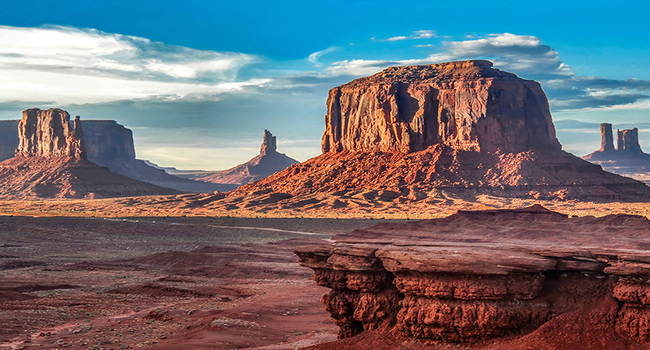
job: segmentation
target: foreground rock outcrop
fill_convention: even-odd
[[[87,158],[83,132],[80,118],[76,117],[72,126],[68,112],[58,109],[41,110],[37,109],[30,109],[23,112],[23,117],[18,126],[19,143],[15,152],[16,156],[0,163],[0,199],[70,198],[92,198],[163,194],[173,194],[178,192],[171,189],[156,186],[113,173],[108,169],[91,162]]]
[[[614,148],[612,125],[604,122],[601,126],[601,148],[582,158],[588,161],[600,165],[606,170],[615,173],[631,177],[645,182],[650,184],[650,154],[644,153],[640,146],[638,132],[637,128],[621,130],[617,130],[617,147]]]
[[[404,339],[430,340],[447,343],[482,343],[499,342],[500,348],[523,348],[522,342],[540,338],[538,348],[572,349],[599,348],[618,349],[639,348],[633,344],[650,342],[650,298],[650,221],[644,217],[627,215],[611,215],[603,217],[570,217],[535,206],[523,209],[461,212],[445,218],[405,223],[386,223],[336,236],[331,244],[299,247],[296,251],[302,265],[313,269],[315,282],[332,290],[321,300],[340,329],[339,337],[346,338],[365,332],[392,334]],[[545,346],[562,334],[558,347]],[[581,329],[582,335],[571,334],[573,329]]]
[[[271,134],[268,130],[265,130],[263,140],[260,149],[260,154],[245,163],[236,166],[230,169],[202,175],[193,178],[202,181],[223,184],[244,185],[267,177],[273,174],[281,171],[298,162],[282,153],[277,152],[276,137]]]

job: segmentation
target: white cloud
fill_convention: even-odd
[[[171,98],[182,98],[192,94],[211,95],[240,90],[246,86],[266,84],[268,80],[261,79],[245,81],[238,80],[237,75],[242,67],[260,61],[259,57],[241,53],[206,51],[164,44],[137,37],[102,32],[97,30],[55,26],[31,28],[0,26],[0,87],[4,88],[0,101],[55,101],[59,104],[106,102],[125,99],[162,97]]]
[[[442,51],[420,59],[390,60],[348,60],[335,62],[327,69],[330,74],[365,75],[372,74],[390,66],[401,65],[417,65],[438,63],[448,61],[474,59],[488,59],[493,61],[496,67],[519,73],[566,75],[572,74],[570,68],[560,60],[559,54],[550,47],[541,43],[540,39],[536,37],[505,33],[501,34],[490,34],[485,38],[461,41],[443,42]],[[422,44],[416,47],[424,47]]]
[[[320,64],[319,59],[324,55],[335,51],[339,49],[338,47],[333,46],[327,48],[323,50],[318,51],[311,54],[307,57],[307,61],[311,62],[313,64],[318,67],[320,67]]]
[[[414,39],[426,39],[433,38],[437,36],[436,31],[430,30],[417,30],[419,31],[414,31],[412,37]]]
[[[437,37],[437,35],[436,31],[430,30],[417,30],[419,31],[414,31],[408,36],[397,36],[386,39],[388,41],[414,40],[423,39],[428,39]]]

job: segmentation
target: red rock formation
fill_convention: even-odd
[[[222,185],[190,180],[169,174],[162,169],[151,166],[136,157],[132,131],[113,120],[84,120],[82,124],[80,120],[75,119],[76,126],[72,129],[82,131],[87,158],[94,163],[108,168],[113,172],[128,177],[160,186],[174,189],[184,192],[212,193],[216,190],[227,191],[234,189],[233,185]],[[13,157],[19,144],[19,136],[16,130],[20,121],[16,120],[0,121],[0,162]]]
[[[70,117],[68,113],[60,109],[49,109],[44,111],[36,108],[23,111],[23,117],[19,124],[19,144],[15,155],[26,157],[34,156],[49,157],[72,157],[80,159],[86,158],[82,127],[78,115],[74,121],[74,126],[70,126]]]
[[[466,61],[436,64],[426,66],[392,67],[369,77],[358,79],[330,90],[327,102],[328,112],[325,118],[326,127],[322,143],[323,152],[359,151],[368,152],[398,152],[405,153],[423,150],[435,144],[443,144],[459,150],[494,152],[519,152],[535,149],[559,151],[561,147],[556,137],[546,97],[538,82],[520,79],[513,74],[494,69],[490,61]]]
[[[390,68],[370,77],[358,79],[330,91],[321,155],[254,183],[239,188],[219,202],[233,208],[257,206],[261,209],[282,208],[298,208],[302,206],[345,208],[355,196],[382,202],[435,202],[448,194],[470,199],[483,195],[548,199],[613,200],[647,200],[650,196],[650,188],[638,181],[607,173],[600,168],[562,151],[556,137],[546,98],[538,83],[518,78],[514,75],[491,68],[491,63],[486,61],[467,61],[420,66]],[[242,199],[258,195],[269,196],[252,203],[242,203]],[[270,202],[272,192],[280,201]]]
[[[615,151],[613,142],[613,138],[612,125],[607,123],[603,123],[600,125],[601,135],[601,148],[598,150],[601,152],[611,152]]]
[[[107,169],[87,160],[83,132],[80,118],[76,116],[74,123],[70,126],[69,113],[59,109],[50,109],[45,111],[36,108],[23,111],[23,118],[18,124],[19,145],[16,151],[16,157],[3,161],[0,165],[0,199],[68,198],[95,198],[178,193],[173,190],[153,185],[116,174]]]
[[[260,148],[260,155],[264,156],[265,155],[270,154],[277,153],[276,138],[276,137],[271,134],[268,130],[264,130],[264,135],[262,144]]]
[[[604,142],[600,149],[593,152],[583,157],[585,160],[601,166],[607,171],[637,179],[650,184],[650,155],[643,152],[639,144],[638,129],[617,130],[617,149],[613,149],[612,128],[611,124],[601,124],[601,134]]]
[[[263,141],[260,148],[260,154],[245,163],[236,166],[230,169],[205,174],[192,179],[219,184],[224,184],[243,185],[263,179],[273,174],[281,171],[298,162],[282,153],[277,152],[276,139],[268,130],[265,130]]]
[[[331,292],[323,297],[323,303],[341,329],[339,337],[347,337],[368,331],[395,332],[404,338],[434,340],[445,342],[483,342],[504,336],[512,342],[518,337],[531,337],[551,326],[557,335],[576,327],[595,327],[590,319],[577,318],[570,324],[555,321],[570,317],[575,310],[594,310],[595,305],[608,305],[599,319],[597,327],[603,332],[619,333],[633,342],[650,342],[650,278],[650,221],[643,217],[620,215],[601,217],[569,217],[535,206],[519,210],[500,210],[459,213],[446,218],[406,223],[384,223],[369,228],[335,236],[333,244],[301,247],[295,251],[302,265],[313,269],[315,283],[331,288]]]
[[[638,132],[638,128],[632,128],[634,129],[618,130],[617,133],[618,151],[624,152],[635,153],[642,153],[642,151],[639,143]]]

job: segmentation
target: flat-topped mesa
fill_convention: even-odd
[[[325,117],[326,127],[322,141],[322,153],[348,151],[377,152],[398,152],[407,153],[422,150],[436,144],[443,144],[459,150],[489,152],[520,152],[533,149],[559,151],[561,146],[556,137],[547,99],[538,82],[519,78],[514,74],[494,69],[489,61],[473,60],[420,66],[392,67],[372,76],[358,79],[330,90],[327,102],[328,111]]]
[[[23,115],[18,127],[19,139],[19,144],[16,150],[16,156],[28,157],[37,156],[48,158],[55,157],[71,157],[79,159],[86,159],[86,154],[80,118],[76,116],[74,122],[71,126],[69,113],[63,110],[55,108],[56,109],[41,110],[36,108],[23,111]]]
[[[622,152],[637,153],[643,153],[639,144],[638,129],[634,127],[633,129],[617,130],[617,137],[618,151]]]
[[[276,137],[272,135],[270,131],[266,130],[264,130],[264,136],[263,141],[261,145],[260,152],[261,155],[266,155],[272,153],[277,153],[276,138]]]

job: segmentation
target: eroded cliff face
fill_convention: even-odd
[[[81,122],[83,130],[83,135],[87,158],[94,162],[105,166],[110,162],[117,159],[128,160],[135,160],[135,152],[133,139],[131,131],[113,120],[84,120]],[[0,160],[8,159],[14,156],[16,150],[19,146],[20,140],[18,131],[20,120],[4,120],[0,122]]]
[[[132,131],[113,120],[95,120],[89,121],[83,120],[86,148],[89,159],[99,164],[103,164],[108,163],[116,159],[129,160],[135,160],[136,158]]]
[[[325,118],[326,129],[323,136],[322,145],[323,152],[359,151],[368,152],[400,152],[405,153],[422,150],[432,145],[441,143],[460,150],[491,152],[518,152],[534,149],[557,151],[561,148],[556,136],[545,94],[537,82],[520,79],[513,74],[494,69],[491,62],[474,60],[408,67],[392,67],[369,77],[358,79],[330,90],[327,102],[328,112]]]
[[[157,186],[117,174],[88,160],[84,140],[85,136],[80,118],[77,116],[71,124],[68,112],[58,109],[42,110],[36,108],[23,111],[23,119],[18,123],[18,147],[15,151],[15,157],[0,162],[0,199],[69,198],[95,198],[178,193],[171,189]]]
[[[574,328],[600,332],[602,336],[621,336],[633,342],[650,342],[650,252],[647,248],[650,241],[650,221],[643,217],[620,215],[572,218],[535,206],[526,209],[459,213],[446,218],[410,223],[382,224],[366,229],[335,236],[333,244],[301,247],[295,251],[302,265],[313,269],[315,282],[332,290],[321,299],[340,329],[339,337],[345,338],[367,331],[396,332],[405,338],[468,343],[481,342],[506,336],[533,337],[551,327],[560,334]],[[584,316],[596,310],[599,316],[595,319]],[[581,312],[583,317],[571,318],[571,312]]]
[[[67,112],[60,109],[54,109],[42,110],[34,108],[23,111],[23,116],[18,126],[19,140],[18,149],[17,147],[15,155],[26,157],[35,156],[46,157],[72,157],[80,159],[86,159],[86,154],[83,133],[80,120],[77,115],[72,126],[70,122],[70,116]]]

